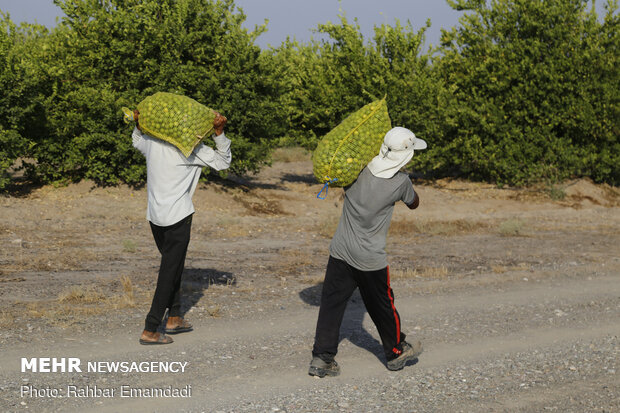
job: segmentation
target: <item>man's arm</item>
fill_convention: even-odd
[[[407,204],[408,208],[412,210],[417,208],[419,205],[419,197],[417,193],[417,192],[414,191],[414,200],[409,204]]]
[[[410,209],[416,209],[419,205],[419,198],[417,192],[415,191],[411,181],[408,177],[407,179],[404,179],[401,188],[402,192],[401,199],[407,206]],[[403,177],[407,175],[403,175]]]
[[[132,136],[133,146],[137,149],[143,154],[146,155],[146,149],[147,143],[143,136],[141,129],[139,125],[139,112],[136,110],[134,110],[134,118],[136,125],[133,131]]]
[[[227,121],[227,119],[222,115],[216,112],[216,116],[214,122],[214,132],[216,136],[213,138],[217,148],[215,150],[203,144],[199,145],[198,147],[191,156],[195,155],[195,159],[191,160],[191,162],[203,166],[208,166],[216,170],[220,170],[227,169],[230,165],[232,158],[230,148],[231,141],[224,135],[224,127]]]
[[[136,127],[141,133],[141,129],[139,125],[139,111],[136,109],[134,109],[133,114],[134,117],[133,118],[136,123]]]
[[[224,130],[224,126],[225,126],[227,122],[227,118],[217,112],[215,112],[215,118],[213,123],[214,127],[214,132],[216,136],[219,136],[223,134]]]

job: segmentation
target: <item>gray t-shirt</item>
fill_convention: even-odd
[[[345,197],[342,214],[335,234],[329,247],[330,255],[346,262],[357,269],[365,271],[375,271],[387,267],[387,255],[385,251],[386,239],[395,203],[401,200],[408,205],[414,201],[415,193],[411,182],[407,174],[399,172],[391,178],[377,178],[366,167],[354,183],[345,190]]]

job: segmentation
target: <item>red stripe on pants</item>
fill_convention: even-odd
[[[400,329],[400,321],[396,311],[393,298],[391,293],[390,280],[389,269],[389,265],[387,268],[387,292],[390,300],[391,306],[394,316],[396,323],[397,336],[396,341],[397,346],[400,342],[400,338],[401,334]]]

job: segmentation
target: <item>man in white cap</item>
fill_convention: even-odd
[[[398,171],[411,160],[415,150],[426,149],[426,142],[406,128],[395,127],[386,134],[379,154],[362,171],[355,182],[345,189],[345,197],[342,214],[338,227],[330,245],[330,255],[325,276],[309,374],[320,377],[339,375],[340,369],[334,358],[337,352],[340,328],[347,302],[356,288],[360,290],[365,306],[379,333],[383,346],[389,370],[400,370],[409,362],[414,360],[422,353],[422,344],[418,341],[412,344],[405,341],[405,334],[401,332],[400,317],[394,305],[393,293],[390,286],[389,271],[385,249],[387,234],[395,203],[402,200],[411,210],[418,207],[419,199],[407,174]]]

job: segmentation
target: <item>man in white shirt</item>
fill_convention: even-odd
[[[170,337],[157,331],[168,308],[168,316],[165,333],[173,334],[191,331],[192,327],[182,316],[180,306],[180,288],[185,258],[190,238],[192,216],[195,211],[192,200],[203,167],[207,166],[217,170],[228,169],[231,161],[230,141],[224,134],[224,127],[228,119],[217,112],[214,122],[214,132],[215,150],[201,143],[195,149],[187,159],[174,145],[142,133],[139,126],[139,113],[134,110],[134,119],[137,125],[133,132],[133,146],[145,156],[147,165],[147,192],[148,196],[147,215],[156,244],[162,256],[156,288],[150,310],[145,321],[145,328],[139,341],[142,344],[168,344],[174,342]]]

